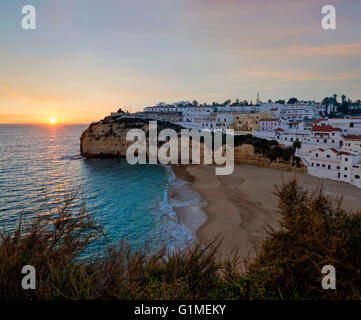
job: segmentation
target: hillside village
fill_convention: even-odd
[[[276,140],[280,145],[288,146],[298,144],[296,154],[303,162],[307,169],[308,173],[314,176],[345,182],[361,188],[361,116],[338,113],[345,103],[344,95],[342,99],[343,104],[336,105],[336,98],[325,98],[323,103],[300,101],[294,98],[287,104],[283,101],[262,103],[257,95],[257,103],[249,105],[246,101],[233,103],[229,100],[222,104],[213,103],[212,105],[200,104],[196,101],[190,102],[185,101],[169,104],[164,102],[152,107],[147,107],[142,111],[126,116],[168,121],[178,124],[186,128],[195,129],[223,130],[232,129],[235,135],[251,134],[252,136],[269,140]],[[360,103],[358,99],[358,105],[349,103],[355,114],[361,109]],[[111,114],[110,118],[117,118],[125,114],[117,112]],[[335,105],[331,102],[335,101]]]

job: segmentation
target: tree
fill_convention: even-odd
[[[334,103],[336,106],[337,102],[337,94],[334,94],[333,97]]]
[[[294,104],[298,103],[298,99],[294,97],[292,99],[291,97],[288,101],[288,104]]]
[[[196,107],[200,104],[195,100],[193,100],[192,103],[193,106]]]
[[[278,100],[274,103],[283,104],[284,105],[285,104],[285,100]]]
[[[328,107],[331,103],[331,99],[329,97],[325,97],[322,101],[322,104]]]
[[[231,104],[231,100],[230,99],[226,100],[223,104],[224,105],[230,105]]]
[[[120,113],[124,113],[123,109],[121,108],[119,108],[117,112]]]
[[[344,105],[346,98],[346,96],[344,94],[341,96],[342,100],[342,105]]]
[[[298,140],[297,140],[293,142],[293,146],[294,150],[302,148],[301,147],[301,142]]]

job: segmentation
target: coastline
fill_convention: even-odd
[[[175,215],[177,220],[177,224],[187,229],[191,233],[192,237],[186,241],[185,245],[196,243],[200,243],[197,234],[198,229],[206,222],[207,218],[204,208],[207,204],[207,203],[196,190],[191,187],[194,180],[190,174],[188,174],[186,170],[171,166],[170,169],[173,175],[174,179],[171,180],[168,187],[168,203]]]
[[[218,236],[223,237],[220,253],[224,258],[237,249],[241,261],[254,259],[263,241],[267,235],[266,227],[278,228],[278,222],[279,216],[277,210],[277,199],[273,192],[276,186],[295,177],[301,182],[304,189],[311,192],[322,186],[324,193],[333,199],[343,196],[343,208],[350,210],[358,210],[361,206],[361,199],[359,195],[359,189],[351,185],[334,181],[320,179],[304,173],[290,172],[269,168],[247,165],[236,165],[233,174],[228,176],[215,176],[214,166],[200,165],[192,165],[188,166],[171,166],[176,178],[188,182],[190,188],[199,194],[206,201],[206,205],[202,208],[207,217],[203,224],[192,225],[192,216],[187,221],[183,218],[187,216],[188,206],[175,209],[179,221],[191,227],[198,241],[202,244],[206,245]]]

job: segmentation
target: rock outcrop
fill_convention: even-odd
[[[116,119],[105,119],[99,122],[91,124],[82,134],[80,138],[80,146],[81,154],[86,157],[125,157],[127,149],[133,142],[127,142],[126,139],[127,132],[132,129],[141,129],[146,133],[146,137],[148,138],[149,128],[149,123],[150,119],[145,119],[130,117],[121,117]],[[157,121],[158,129],[157,127],[158,134],[161,129],[169,128],[173,129],[179,133],[183,127],[176,125],[166,121]]]
[[[287,162],[279,160],[273,161],[271,163],[270,159],[261,154],[255,153],[252,145],[247,144],[243,144],[243,145],[235,147],[234,152],[234,164],[247,164],[257,166],[273,168],[283,170],[292,171],[307,172],[307,168],[303,165],[301,160],[298,167],[295,165],[293,159]]]
[[[127,132],[132,129],[140,129],[144,131],[148,142],[149,132],[149,122],[153,119],[146,119],[123,116],[114,118],[108,117],[101,121],[92,124],[81,134],[80,143],[81,154],[86,157],[125,157],[128,147],[135,142],[126,140]],[[247,144],[234,147],[234,164],[246,164],[285,170],[299,171],[306,172],[305,166],[296,166],[291,159],[288,163],[280,160],[272,161],[262,154],[255,153],[253,145]],[[180,140],[180,132],[183,127],[167,121],[161,121],[157,120],[157,133],[164,129],[173,129],[177,132]],[[201,163],[203,163],[203,147],[201,142]],[[162,142],[158,142],[158,149],[162,144]],[[192,140],[190,140],[190,150],[191,150]],[[180,162],[180,152],[179,154],[179,164]],[[191,151],[189,156],[191,157]]]

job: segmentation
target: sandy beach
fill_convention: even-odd
[[[172,168],[177,178],[191,183],[191,188],[199,193],[207,203],[203,209],[207,216],[207,220],[196,230],[196,236],[201,243],[207,244],[217,236],[223,237],[223,243],[221,249],[222,256],[228,255],[232,250],[237,249],[241,259],[254,258],[266,234],[265,229],[267,225],[277,228],[279,216],[277,212],[277,198],[273,193],[275,186],[296,176],[306,190],[312,191],[322,186],[324,193],[332,198],[343,197],[343,208],[353,210],[361,209],[361,190],[351,185],[333,181],[321,179],[302,173],[283,171],[275,169],[243,165],[236,165],[233,174],[228,176],[215,176],[215,167],[204,165],[192,166],[173,166]],[[187,207],[175,208],[179,221],[187,225],[192,222],[187,218]]]

